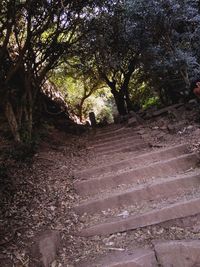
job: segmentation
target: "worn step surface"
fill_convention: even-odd
[[[79,181],[74,184],[76,190],[79,195],[84,196],[89,195],[93,195],[104,190],[108,189],[115,188],[121,185],[126,185],[133,184],[138,182],[141,183],[142,179],[146,179],[146,180],[158,177],[162,177],[166,176],[173,175],[181,171],[185,171],[191,168],[195,168],[199,160],[196,154],[192,153],[193,154],[188,154],[171,159],[166,161],[162,161],[158,163],[152,164],[146,167],[141,167],[115,175],[108,176],[87,180],[83,181]]]
[[[172,147],[161,149],[147,153],[139,155],[136,157],[131,157],[128,159],[122,160],[98,167],[90,168],[85,169],[74,173],[75,177],[77,177],[81,179],[87,179],[93,177],[101,176],[110,173],[125,169],[131,169],[137,166],[144,166],[144,165],[149,163],[167,159],[174,158],[180,155],[184,154],[189,153],[188,145],[186,144],[180,144],[182,145],[177,145]]]
[[[128,152],[135,151],[148,147],[148,144],[142,140],[137,140],[135,141],[126,143],[122,144],[122,143],[116,146],[110,147],[104,149],[96,150],[96,153],[99,155],[109,155],[115,153],[113,154]]]
[[[158,267],[156,266],[165,267],[196,267],[200,266],[200,240],[174,240],[172,241],[156,242],[151,249],[136,249],[132,251],[111,252],[107,255],[103,255],[99,257],[93,261],[88,261],[82,262],[76,265],[76,267],[118,267],[122,267],[126,266],[131,267]]]
[[[168,179],[159,179],[152,183],[144,184],[140,186],[135,186],[130,189],[126,190],[122,190],[121,192],[115,193],[110,193],[106,195],[100,195],[98,199],[91,199],[84,202],[75,207],[75,211],[79,214],[87,213],[88,214],[92,214],[97,213],[111,209],[121,208],[130,205],[143,202],[144,201],[149,201],[176,196],[182,194],[188,190],[194,189],[200,186],[200,170],[198,173],[187,175],[182,175],[177,177],[173,177]]]
[[[158,266],[155,255],[154,251],[149,249],[138,249],[132,252],[128,251],[122,252],[117,252],[111,253],[106,256],[102,257],[94,262],[88,261],[83,263],[79,263],[76,267],[156,267]]]
[[[121,128],[115,129],[111,129],[107,131],[101,131],[96,133],[95,136],[96,139],[106,138],[112,136],[117,136],[123,134],[121,135],[129,133],[134,133],[138,130],[132,128],[122,127]]]
[[[126,139],[124,138],[131,137],[136,138],[140,136],[140,135],[135,132],[132,129],[130,132],[130,130],[126,132],[120,132],[116,134],[111,134],[97,138],[94,136],[92,137],[94,138],[92,138],[90,143],[94,145],[99,145],[103,143],[107,143],[112,141],[121,140]]]
[[[137,215],[132,215],[122,219],[118,217],[112,217],[109,221],[101,223],[85,229],[80,232],[79,235],[84,236],[93,236],[98,235],[102,236],[107,235],[114,233],[127,231],[152,225],[157,224],[171,220],[177,219],[178,218],[182,218],[195,215],[200,213],[200,197],[194,199],[188,200],[181,200],[175,204],[169,205],[165,207],[160,209],[156,209],[152,211]]]
[[[117,140],[111,141],[96,145],[89,146],[88,149],[95,149],[96,152],[105,151],[109,149],[114,149],[112,148],[118,149],[116,148],[121,148],[125,145],[131,145],[142,141],[142,138],[139,136],[129,136],[131,137],[127,137],[121,141]]]
[[[99,128],[96,129],[96,136],[109,133],[110,132],[119,131],[124,130],[125,127],[122,125],[121,124],[117,125],[118,124],[114,125],[112,124],[105,127]]]

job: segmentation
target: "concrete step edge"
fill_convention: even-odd
[[[94,194],[103,190],[107,188],[111,189],[123,184],[133,184],[143,179],[149,179],[153,176],[154,177],[164,176],[163,172],[168,172],[168,175],[165,175],[165,177],[169,176],[174,175],[181,171],[185,171],[189,168],[193,168],[199,163],[199,159],[196,153],[192,153],[190,154],[185,154],[178,157],[172,158],[172,159],[154,163],[149,165],[145,167],[141,167],[133,169],[117,175],[106,176],[98,178],[91,179],[89,180],[77,181],[74,183],[74,187],[78,194],[82,195],[82,196],[90,194]]]
[[[103,172],[104,171],[105,173],[107,169],[115,169],[119,170],[121,169],[123,165],[129,165],[131,161],[133,163],[135,162],[133,161],[144,160],[145,157],[150,157],[152,160],[152,157],[158,155],[162,153],[167,153],[174,150],[177,152],[178,150],[183,148],[183,152],[187,153],[189,152],[188,145],[189,144],[182,144],[180,145],[167,148],[163,148],[155,151],[146,153],[139,155],[136,158],[135,156],[128,159],[122,160],[111,164],[105,165],[101,165],[103,166],[87,169],[82,169],[84,170],[74,172],[74,176],[77,177],[85,177],[92,174],[92,172],[97,172],[97,175]],[[119,164],[119,168],[117,168],[117,164],[118,166]]]
[[[136,229],[158,224],[176,219],[178,219],[196,215],[200,213],[200,197],[191,200],[181,201],[175,204],[169,205],[166,207],[156,210],[151,211],[137,216],[134,215],[124,219],[119,219],[113,218],[113,221],[105,223],[95,225],[91,227],[84,229],[80,232],[79,231],[79,236],[84,236],[86,237],[99,235],[102,236],[108,235],[119,232],[123,232]]]
[[[85,213],[90,214],[99,213],[108,209],[120,208],[130,205],[134,202],[135,203],[140,203],[146,201],[157,200],[163,198],[167,198],[171,197],[175,195],[177,196],[185,192],[194,188],[200,187],[200,171],[192,174],[180,175],[176,177],[171,177],[164,180],[160,178],[152,183],[148,183],[140,185],[136,185],[134,188],[115,193],[110,193],[106,196],[100,194],[98,199],[92,198],[86,201],[80,203],[73,208],[79,215]]]

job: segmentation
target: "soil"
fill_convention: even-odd
[[[79,137],[63,133],[55,129],[51,129],[48,136],[41,142],[37,151],[30,162],[22,163],[9,159],[4,164],[10,168],[0,178],[0,266],[7,267],[29,267],[29,249],[33,243],[38,233],[41,233],[49,229],[60,230],[62,239],[62,248],[56,261],[52,267],[73,267],[79,262],[87,258],[91,260],[104,253],[108,253],[113,250],[122,251],[128,248],[141,247],[150,247],[156,239],[174,240],[175,239],[200,239],[200,225],[198,215],[186,220],[179,220],[171,226],[170,223],[166,223],[137,230],[114,234],[108,237],[104,238],[99,237],[83,238],[76,235],[77,232],[90,217],[84,218],[84,216],[79,218],[73,211],[73,207],[78,203],[79,199],[74,190],[73,185],[76,178],[73,173],[75,171],[96,166],[98,164],[108,164],[109,156],[99,158],[95,151],[86,148],[86,144],[94,137],[92,133],[86,134]],[[185,143],[189,143],[192,151],[200,152],[200,124],[196,122],[199,116],[198,111],[193,109],[189,110],[182,110],[182,116],[179,121],[170,115],[166,116],[162,116],[146,121],[140,126],[136,128],[138,132],[148,143],[151,150],[176,144]],[[126,152],[112,157],[112,160],[120,160],[129,158],[131,152]],[[181,121],[181,126],[175,129],[168,127],[170,124],[177,125]],[[5,138],[0,138],[1,145],[8,146]]]

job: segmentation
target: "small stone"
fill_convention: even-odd
[[[194,127],[191,125],[187,127],[187,130],[192,130]]]
[[[109,242],[105,244],[107,245],[105,246],[113,246],[114,244],[114,242]]]
[[[117,215],[117,216],[125,218],[129,216],[129,212],[127,211],[123,211],[123,212]]]

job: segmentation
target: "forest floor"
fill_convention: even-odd
[[[110,242],[107,238],[93,237],[89,238],[79,237],[76,234],[79,227],[84,224],[84,220],[79,218],[73,209],[79,198],[74,190],[74,184],[75,178],[73,172],[88,167],[107,162],[107,158],[99,158],[97,154],[91,149],[86,148],[87,141],[95,138],[93,132],[80,137],[67,134],[59,131],[55,129],[51,129],[48,135],[41,141],[38,150],[29,161],[23,160],[17,160],[12,157],[5,157],[5,152],[0,154],[0,236],[0,266],[7,267],[29,267],[30,259],[30,248],[37,239],[39,235],[48,230],[57,230],[61,233],[62,247],[60,250],[58,259],[52,265],[52,267],[72,267],[87,258],[94,258],[98,255],[105,253],[108,249],[106,244]],[[138,130],[151,147],[163,147],[186,142],[190,144],[191,150],[199,152],[200,148],[200,135],[199,110],[181,108],[178,115],[169,114],[146,120],[143,125],[139,126]],[[123,248],[134,239],[135,246],[142,246],[150,243],[150,234],[148,227],[143,230],[134,231],[134,236],[130,236],[126,238],[126,244],[123,244],[123,233],[116,237],[115,245],[119,248]],[[3,136],[0,140],[2,149],[6,148],[9,152],[9,144]],[[169,234],[166,229],[161,228],[155,230],[167,238]],[[180,238],[186,234],[180,229],[174,229],[174,234]],[[194,236],[200,235],[198,231]],[[125,152],[122,157],[127,157]],[[110,129],[117,126],[109,126]],[[14,157],[20,157],[18,154]]]

